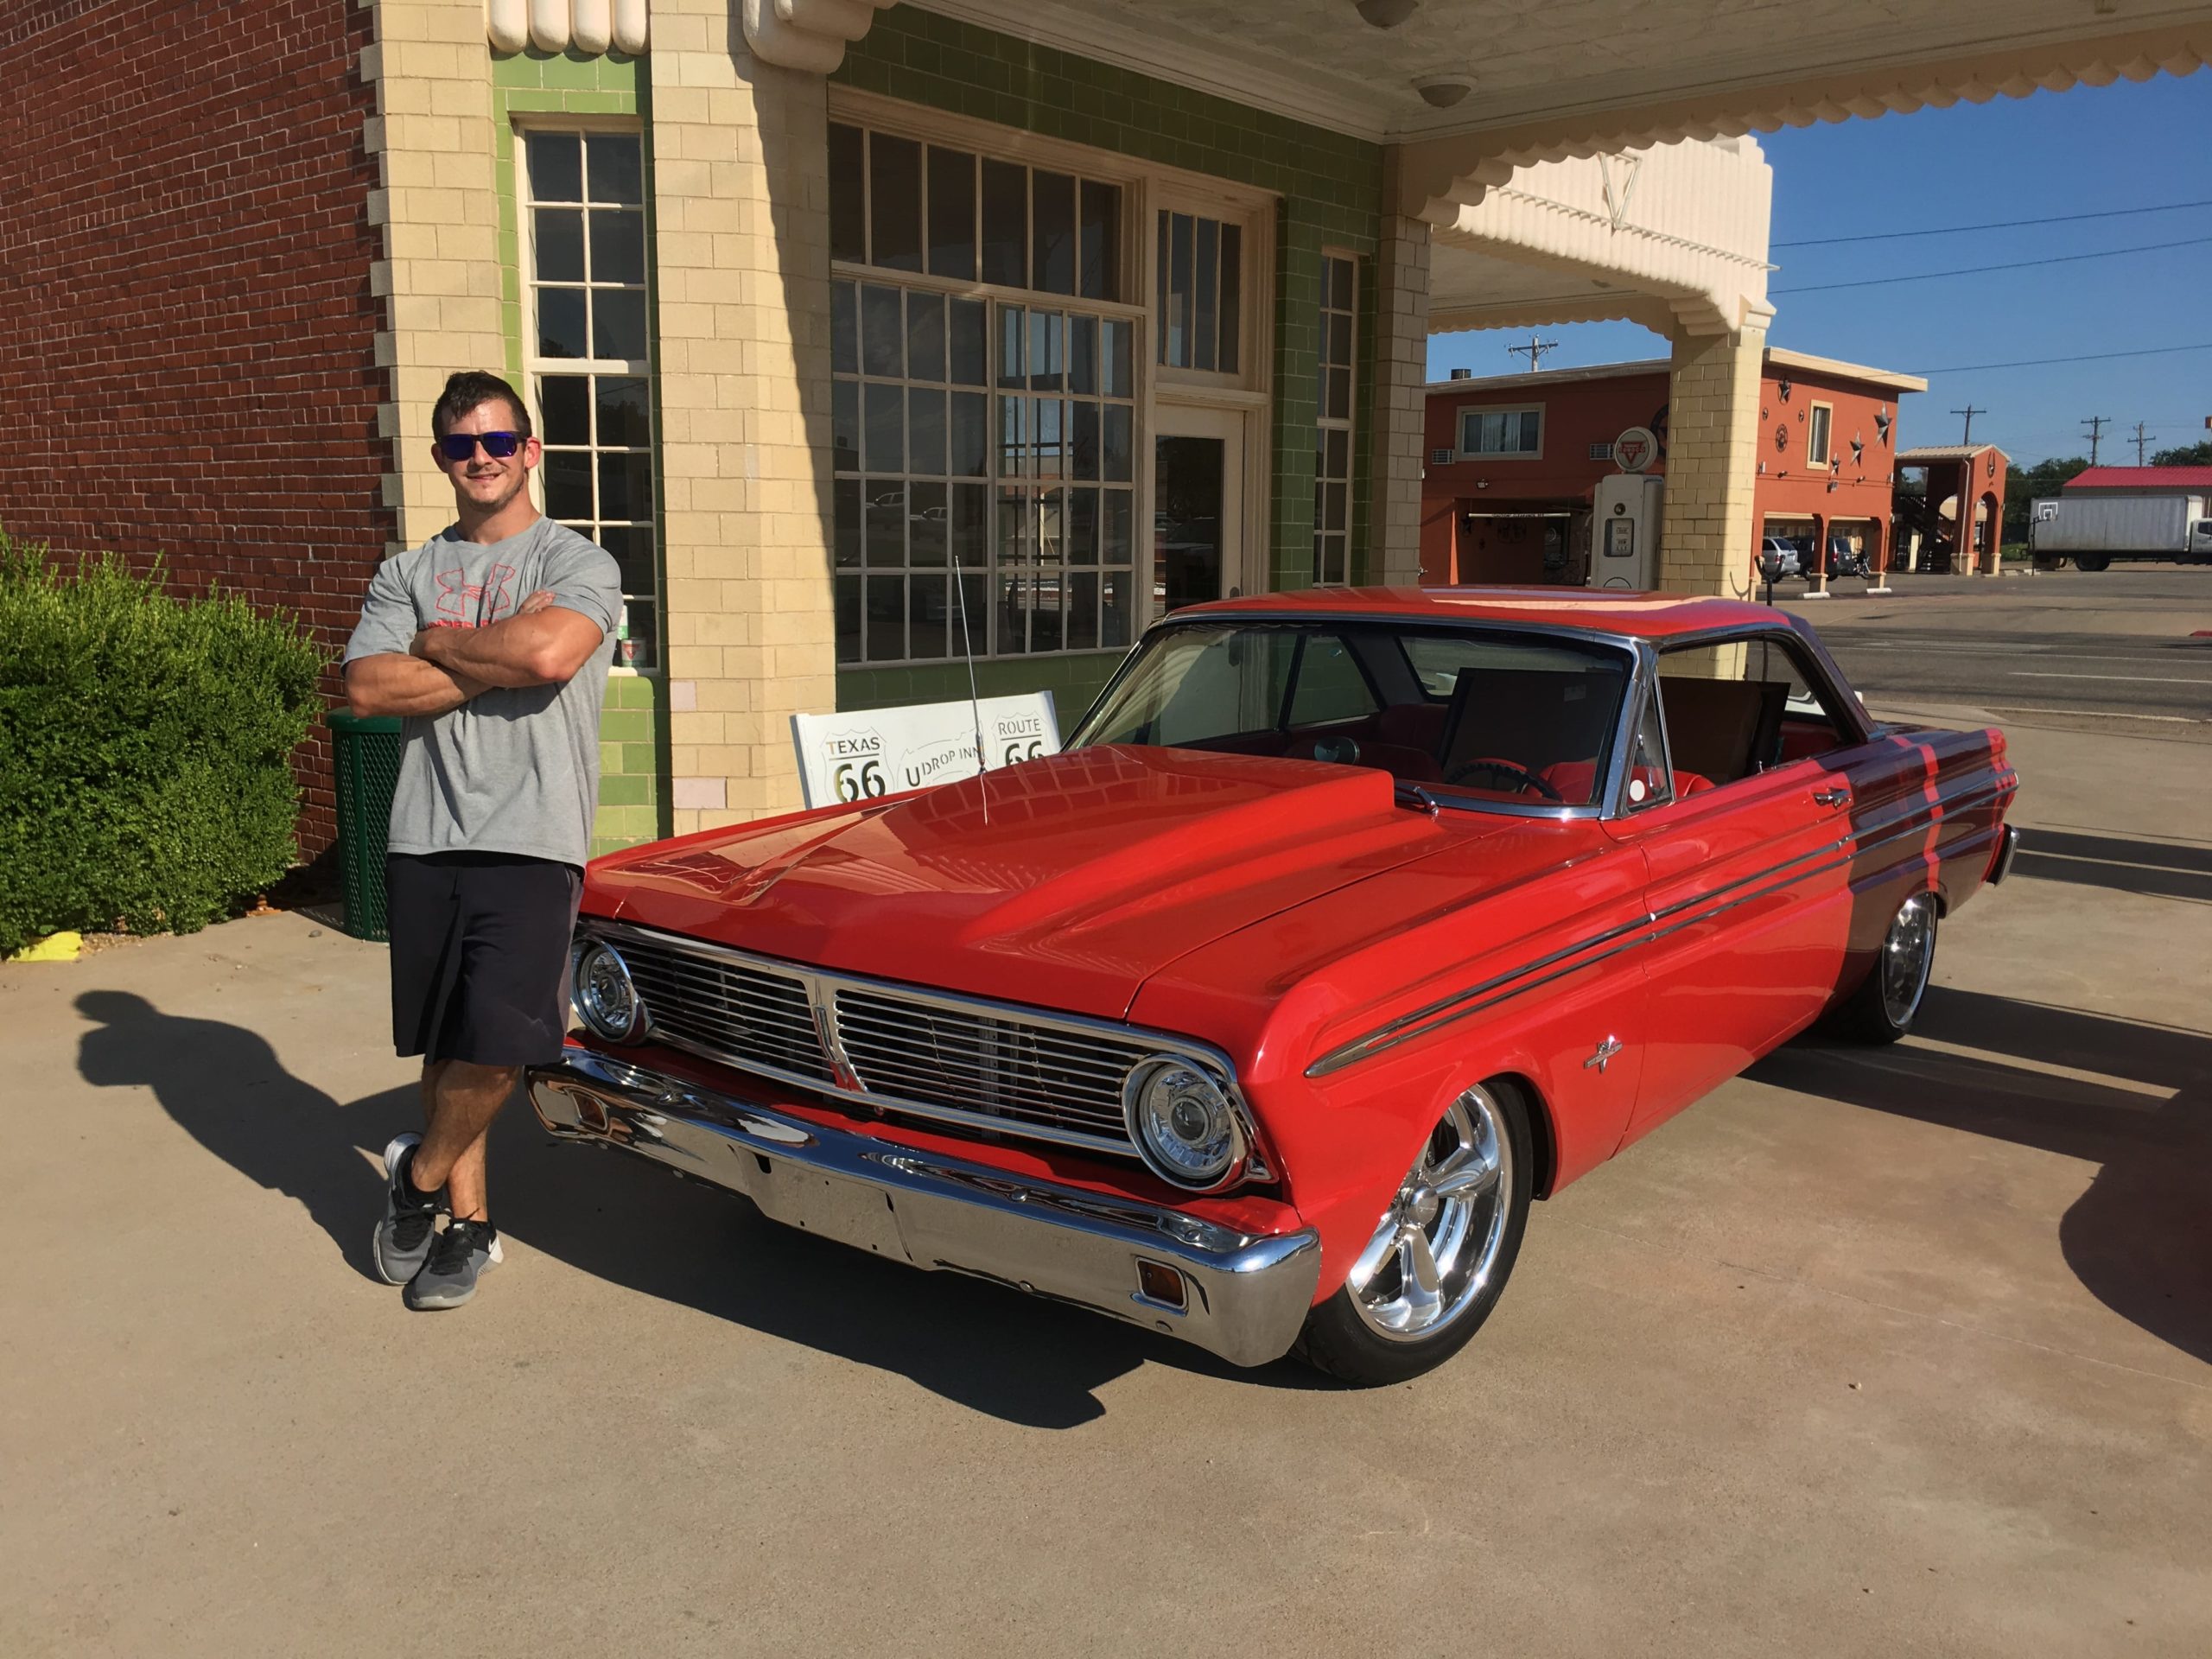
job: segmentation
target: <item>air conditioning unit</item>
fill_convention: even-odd
[[[1451,448],[1437,448],[1431,451],[1430,460],[1432,465],[1445,465],[1452,463],[1455,457],[1455,453]]]

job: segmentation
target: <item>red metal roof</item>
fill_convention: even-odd
[[[2107,489],[2145,492],[2201,493],[2212,490],[2212,466],[2190,466],[2183,467],[2098,467],[2087,469],[2063,485],[2064,491]]]
[[[1664,638],[1715,628],[1788,621],[1787,616],[1764,606],[1723,598],[1545,587],[1484,587],[1448,588],[1325,588],[1252,595],[1187,607],[1174,613],[1178,618],[1214,613],[1332,614],[1459,623],[1493,621],[1582,629],[1644,638]]]

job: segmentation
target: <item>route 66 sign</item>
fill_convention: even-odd
[[[1638,474],[1644,472],[1657,456],[1658,444],[1655,433],[1648,427],[1636,426],[1624,429],[1613,442],[1611,454],[1614,462],[1624,473]]]
[[[853,803],[967,778],[1058,752],[1059,743],[1056,716],[1050,691],[969,701],[966,700],[827,715],[794,715],[792,728],[805,803],[810,808],[834,802]],[[984,747],[981,758],[976,747],[979,734]]]

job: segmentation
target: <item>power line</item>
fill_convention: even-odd
[[[2129,350],[1977,365],[1915,369],[1915,373],[1925,376],[2095,361],[2212,350],[2212,342],[2171,346]]]
[[[1954,409],[1948,412],[1962,416],[1965,423],[1961,442],[1967,445],[1971,445],[1971,425],[1974,415],[1990,412],[1986,409],[1975,407],[1970,404],[1963,410]]]
[[[2102,426],[2108,423],[2108,416],[2085,417],[2082,423],[2090,427],[2090,464],[2094,467],[2098,461],[2099,449]]]
[[[2114,210],[2101,211],[1962,226],[1950,226],[1850,236],[1801,239],[1772,243],[1772,248],[1802,247],[1894,239],[2083,221],[2212,207],[2212,200]]]
[[[2211,244],[2212,235],[2164,243],[1981,266],[1774,289],[1770,292],[1777,296],[1905,283],[1967,275],[2003,271]]]

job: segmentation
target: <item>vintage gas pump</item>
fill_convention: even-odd
[[[1663,478],[1639,473],[1622,473],[1604,477],[1596,485],[1593,500],[1590,586],[1640,591],[1650,589],[1656,582],[1657,547],[1664,484]]]

